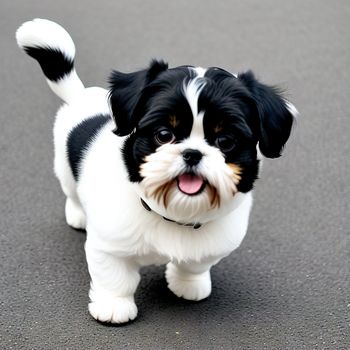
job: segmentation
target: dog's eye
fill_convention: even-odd
[[[225,153],[228,152],[232,151],[235,148],[236,144],[236,140],[234,136],[228,135],[221,135],[216,139],[215,144],[221,151]]]
[[[158,143],[160,145],[164,144],[171,143],[175,140],[175,137],[173,133],[168,129],[160,129],[155,133],[154,138],[157,144]]]

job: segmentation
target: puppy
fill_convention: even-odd
[[[74,228],[87,230],[85,249],[91,281],[89,311],[94,318],[102,322],[125,323],[137,317],[134,295],[140,280],[139,267],[151,264],[167,264],[165,274],[169,289],[178,296],[190,300],[202,300],[211,294],[210,269],[239,246],[246,233],[252,202],[252,189],[259,172],[260,154],[270,158],[278,158],[290,134],[294,118],[297,114],[295,107],[281,96],[277,89],[260,83],[251,72],[235,75],[216,67],[206,69],[190,66],[182,66],[170,69],[166,63],[154,60],[147,69],[131,73],[111,72],[109,91],[98,87],[85,88],[74,68],[75,46],[69,34],[59,25],[48,20],[37,19],[25,23],[19,28],[16,35],[18,44],[27,54],[38,61],[50,87],[65,103],[58,111],[54,127],[55,173],[66,196],[65,213],[67,223]]]

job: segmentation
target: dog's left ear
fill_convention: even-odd
[[[109,80],[110,86],[109,101],[114,119],[116,123],[116,128],[113,132],[119,136],[124,136],[130,134],[136,126],[138,121],[135,115],[135,110],[141,96],[143,89],[157,77],[162,72],[168,69],[168,64],[162,61],[152,60],[152,61],[148,69],[143,70],[131,73],[122,73],[118,71],[113,71],[110,76]]]
[[[251,71],[245,73],[239,74],[237,78],[242,82],[243,82],[250,92],[255,102],[258,114],[260,134],[259,137],[259,148],[263,155],[269,158],[276,158],[280,156],[285,144],[289,138],[294,120],[298,116],[298,112],[292,103],[283,98],[281,94],[276,87],[267,86],[259,82]]]

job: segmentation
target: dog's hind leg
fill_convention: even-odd
[[[85,229],[86,227],[86,217],[83,209],[79,201],[71,197],[67,197],[66,199],[65,208],[65,214],[68,225],[76,229]]]
[[[76,229],[86,229],[86,216],[76,192],[76,185],[71,181],[68,183],[64,183],[63,179],[59,177],[60,182],[62,190],[66,196],[65,209],[65,215],[67,224],[72,227]]]
[[[65,215],[67,224],[72,227],[76,229],[86,229],[86,216],[79,199],[76,190],[76,185],[75,181],[70,173],[70,169],[66,168],[66,172],[65,173],[61,171],[60,177],[58,174],[59,172],[56,167],[56,174],[59,180],[62,190],[66,196],[65,209]],[[56,162],[58,157],[55,157],[55,165],[57,166]]]

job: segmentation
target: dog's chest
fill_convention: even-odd
[[[157,266],[163,265],[169,262],[170,261],[169,257],[155,253],[150,253],[145,255],[139,256],[136,257],[136,261],[139,265],[143,266],[154,265],[159,265]]]

